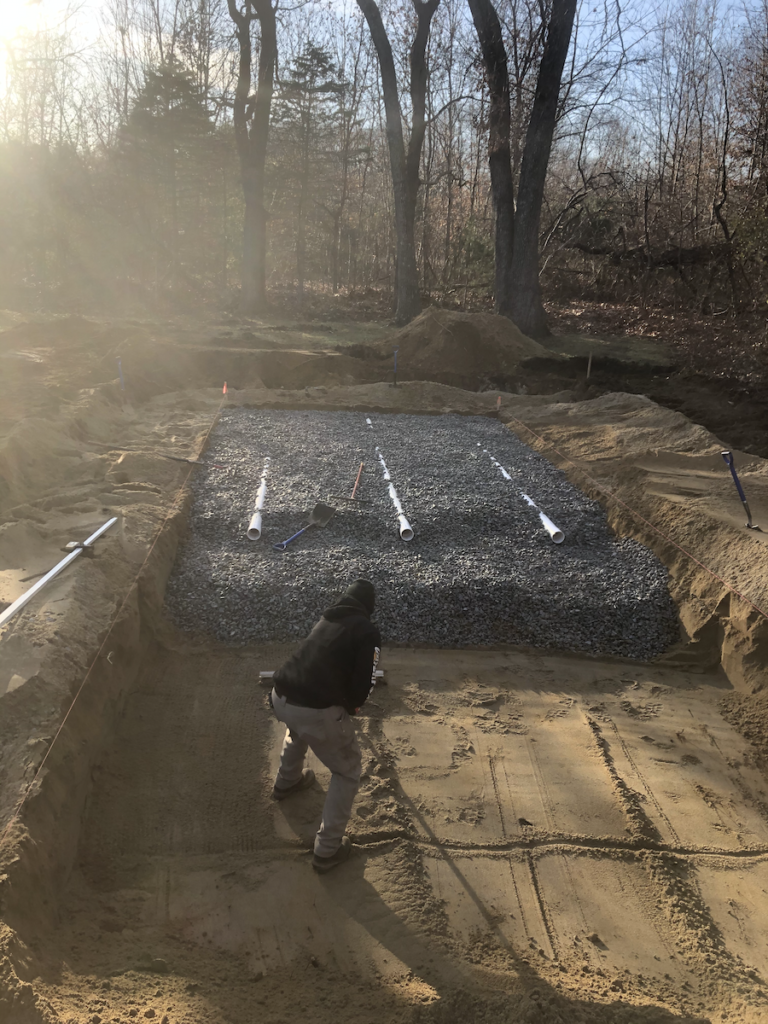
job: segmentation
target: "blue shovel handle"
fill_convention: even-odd
[[[736,472],[733,454],[731,451],[722,451],[721,454],[731,473],[742,503],[746,503],[747,500]]]
[[[273,544],[273,548],[276,550],[284,551],[290,543],[303,534],[313,524],[309,524],[290,537],[285,541]]]

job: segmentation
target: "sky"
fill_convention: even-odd
[[[27,33],[34,33],[39,29],[63,27],[69,17],[69,27],[77,31],[76,37],[81,44],[87,45],[95,41],[99,34],[98,10],[103,0],[0,0],[0,97],[6,86],[6,72],[14,46],[14,38]]]
[[[11,40],[20,31],[32,31],[47,24],[51,25],[63,21],[68,10],[74,13],[79,12],[78,22],[96,21],[95,9],[98,5],[98,0],[0,0],[0,40],[5,41]]]

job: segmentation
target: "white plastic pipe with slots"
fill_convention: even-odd
[[[520,495],[531,508],[538,512],[540,520],[544,528],[555,544],[562,544],[565,538],[564,534],[538,506],[528,494],[522,491],[518,491]],[[492,462],[500,471],[505,480],[514,483],[513,478],[501,464],[487,449],[483,449],[483,452],[488,455]],[[480,447],[479,441],[477,446]]]
[[[411,541],[414,536],[414,531],[405,514],[400,500],[396,490],[391,480],[391,475],[381,452],[377,445],[375,450],[383,471],[383,480],[389,484],[389,495],[397,513],[399,532],[401,539],[405,541]],[[365,418],[369,428],[373,430],[373,425],[370,418]]]
[[[256,541],[260,539],[262,531],[262,513],[267,491],[267,476],[271,459],[268,456],[265,461],[260,484],[257,494],[255,503],[254,512],[252,516],[248,527],[247,534],[248,539],[252,541]]]

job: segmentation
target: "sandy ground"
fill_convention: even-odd
[[[267,798],[283,732],[266,707],[257,671],[274,666],[286,652],[278,648],[234,653],[214,648],[201,653],[157,649],[127,705],[115,744],[99,773],[80,847],[81,859],[62,909],[62,927],[46,948],[40,991],[62,1020],[126,1020],[137,1015],[192,1022],[282,1020],[304,1008],[320,1021],[359,1020],[581,1021],[762,1020],[768,1012],[762,980],[768,971],[763,925],[768,907],[768,830],[765,777],[754,767],[748,744],[723,720],[717,705],[729,688],[722,677],[538,652],[452,652],[384,650],[385,679],[356,725],[364,753],[364,775],[350,830],[356,845],[350,865],[323,879],[311,872],[309,852],[329,775],[318,763],[316,788],[278,806]]]
[[[346,868],[320,879],[311,872],[308,851],[328,777],[318,770],[318,787],[279,807],[267,799],[280,738],[258,682],[258,670],[277,667],[286,650],[192,647],[161,620],[160,602],[186,512],[184,481],[191,468],[161,455],[195,456],[223,398],[213,372],[239,366],[243,382],[263,383],[263,367],[242,352],[215,361],[191,325],[183,325],[191,355],[158,358],[126,395],[106,368],[80,387],[76,345],[16,362],[17,374],[3,376],[4,416],[0,436],[0,600],[14,600],[29,575],[54,564],[61,546],[116,513],[121,520],[93,560],[82,559],[0,636],[0,898],[0,1020],[94,1024],[155,1018],[168,1024],[275,1022],[310,1013],[321,1020],[447,1022],[768,1020],[764,996],[768,826],[764,743],[766,620],[670,543],[680,544],[757,604],[764,600],[766,534],[749,534],[718,450],[727,441],[640,396],[502,396],[501,419],[604,501],[616,529],[647,541],[669,566],[683,626],[680,646],[654,666],[521,650],[452,652],[386,649],[386,680],[358,724],[367,771],[353,816],[354,856]],[[325,385],[297,391],[243,387],[225,401],[277,408],[308,407],[496,414],[496,396],[413,381],[395,389],[386,384]],[[767,463],[744,454],[739,462],[757,522],[768,521]],[[92,675],[55,745],[50,743],[90,664]],[[115,336],[101,326],[88,342],[114,359]],[[50,754],[19,819],[12,812],[49,749]],[[620,498],[664,532],[664,540],[608,495]],[[105,632],[127,596],[112,633]]]

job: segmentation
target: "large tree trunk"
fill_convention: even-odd
[[[512,258],[515,223],[514,186],[511,165],[510,124],[510,92],[506,50],[498,17],[490,0],[468,0],[481,49],[490,98],[489,113],[489,161],[492,197],[495,216],[495,285],[494,298],[496,313],[510,316],[514,282],[512,276]]]
[[[267,215],[264,203],[265,165],[277,49],[275,12],[269,0],[247,0],[242,12],[238,9],[236,0],[228,0],[229,13],[235,24],[239,48],[238,77],[233,106],[233,117],[245,207],[243,230],[243,258],[241,274],[241,306],[245,312],[259,312],[266,305],[266,271]],[[258,68],[258,85],[255,95],[250,95],[251,79],[252,45],[250,31],[253,20],[259,20],[261,32]]]
[[[535,96],[524,147],[518,191],[511,274],[514,285],[508,313],[522,331],[532,336],[543,336],[549,333],[541,297],[539,278],[539,237],[541,212],[546,176],[556,121],[558,98],[576,10],[576,0],[554,0],[539,71]]]
[[[421,299],[415,252],[415,223],[419,184],[419,170],[426,129],[426,96],[428,80],[426,61],[426,49],[429,37],[431,22],[439,4],[439,0],[411,0],[418,20],[409,56],[410,74],[410,93],[412,109],[412,125],[406,157],[406,179],[407,199],[406,218],[408,234],[412,251],[413,279],[407,282],[409,299],[413,304],[414,312],[407,318],[409,319],[421,312]]]
[[[491,0],[468,0],[480,44],[490,97],[489,126],[489,160],[495,216],[495,305],[498,313],[509,316],[527,334],[542,336],[548,333],[539,284],[539,231],[545,181],[554,132],[562,74],[569,47],[577,0],[554,0],[539,71],[535,96],[523,152],[516,208],[511,163],[510,132],[510,98],[507,56],[499,20]]]
[[[412,0],[418,19],[417,31],[410,52],[411,94],[413,109],[413,126],[406,155],[395,66],[390,44],[376,0],[356,0],[367,21],[379,62],[386,117],[386,131],[390,158],[395,210],[396,251],[395,320],[399,323],[406,323],[422,312],[415,249],[415,215],[419,181],[418,171],[425,130],[425,111],[427,76],[425,55],[431,21],[440,0]]]

